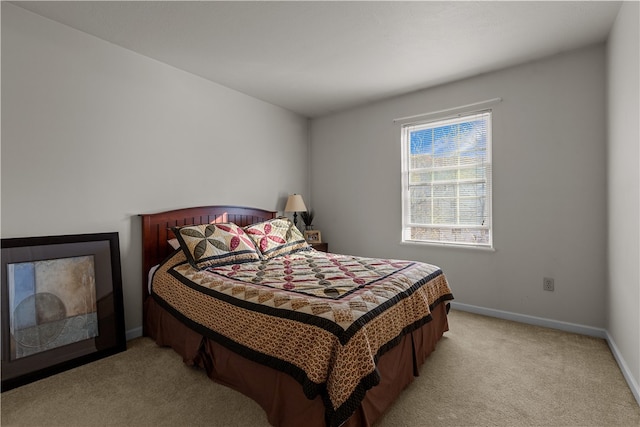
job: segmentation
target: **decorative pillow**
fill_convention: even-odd
[[[282,217],[244,227],[245,231],[255,243],[262,255],[263,259],[269,259],[281,255],[292,253],[301,250],[309,248],[309,245],[295,225],[287,218]]]
[[[206,267],[255,261],[260,260],[260,255],[257,251],[252,239],[247,236],[242,228],[233,223],[225,223],[223,224],[205,224],[172,228],[189,263],[196,268],[202,269]]]

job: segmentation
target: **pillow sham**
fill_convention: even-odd
[[[296,226],[287,217],[280,217],[244,227],[246,234],[250,236],[255,243],[262,255],[262,259],[269,259],[281,255],[292,253],[301,250],[308,249],[310,246]]]
[[[246,262],[257,261],[261,259],[252,239],[247,236],[242,228],[233,223],[217,223],[177,227],[172,228],[189,263],[194,267],[200,269],[208,267]]]

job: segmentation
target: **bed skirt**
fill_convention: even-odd
[[[326,426],[324,405],[321,397],[310,400],[304,395],[301,385],[289,375],[250,360],[205,337],[189,328],[157,304],[153,298],[146,298],[145,334],[155,340],[158,345],[171,347],[181,356],[186,364],[203,368],[211,379],[236,390],[254,400],[263,408],[270,424],[279,427],[322,427]],[[367,427],[375,422],[419,373],[419,368],[431,352],[435,350],[436,344],[448,329],[447,312],[448,304],[440,303],[433,308],[431,321],[403,337],[398,344],[386,352],[379,358],[377,366],[381,379],[379,384],[368,391],[359,407],[342,426],[348,427]]]

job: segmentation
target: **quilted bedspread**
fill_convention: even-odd
[[[419,262],[365,258],[305,250],[296,253],[261,261],[215,267],[199,270],[188,264],[182,252],[178,252],[163,264],[154,275],[152,295],[162,305],[199,332],[250,359],[288,373],[301,383],[306,396],[311,399],[321,395],[325,403],[327,418],[329,425],[340,425],[358,407],[366,391],[380,381],[375,367],[377,358],[407,334],[429,321],[433,307],[453,298],[445,276],[438,267]]]

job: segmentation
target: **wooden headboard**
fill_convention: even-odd
[[[238,206],[205,206],[173,210],[152,214],[144,214],[140,215],[142,219],[142,281],[143,303],[148,295],[148,274],[150,269],[165,259],[173,250],[168,243],[168,240],[174,237],[171,227],[189,225],[230,222],[243,226],[260,222],[277,217],[277,212]]]

